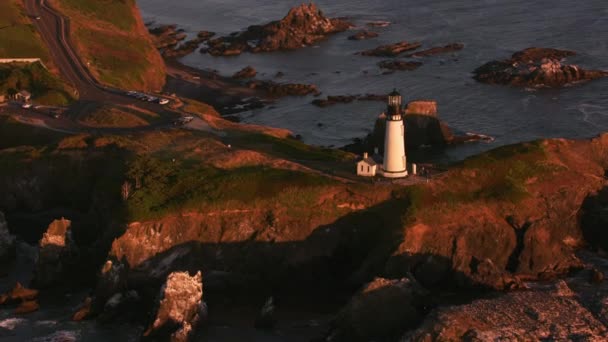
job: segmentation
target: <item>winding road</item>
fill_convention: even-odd
[[[49,51],[54,64],[58,69],[63,78],[77,90],[79,100],[69,109],[73,112],[79,113],[88,109],[91,103],[100,104],[106,103],[124,106],[130,105],[161,114],[168,117],[167,121],[144,127],[139,129],[153,129],[161,127],[171,126],[174,119],[186,113],[171,109],[158,103],[142,101],[132,97],[127,96],[124,90],[107,87],[98,83],[79,58],[69,39],[70,21],[43,0],[23,0],[27,14],[31,17],[34,26],[40,34]],[[82,126],[82,131],[98,131],[100,130]],[[50,119],[47,123],[51,124],[56,119]],[[124,130],[132,132],[133,128]],[[115,132],[117,129],[107,129]]]

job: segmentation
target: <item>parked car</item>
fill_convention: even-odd
[[[22,108],[27,109],[31,108],[32,106],[32,104],[30,103],[24,103],[22,106]]]
[[[158,100],[158,103],[162,105],[165,105],[169,103],[169,100],[164,98],[162,98]]]
[[[158,100],[158,98],[157,97],[149,96],[147,98],[148,103],[149,102],[154,102]]]

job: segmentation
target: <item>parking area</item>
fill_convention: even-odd
[[[149,102],[156,103],[163,105],[165,105],[169,104],[170,100],[162,97],[159,97],[152,95],[140,92],[134,91],[129,91],[125,93],[127,96],[135,98],[145,102]]]

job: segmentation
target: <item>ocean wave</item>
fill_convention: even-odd
[[[13,318],[8,318],[1,321],[0,322],[0,328],[8,329],[9,330],[13,330],[18,326],[26,322],[26,320],[22,318],[17,318],[11,317]]]
[[[80,332],[75,331],[60,330],[62,331],[57,331],[49,335],[42,337],[36,338],[31,341],[35,342],[73,342],[78,341],[80,336]]]

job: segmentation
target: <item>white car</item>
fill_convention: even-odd
[[[162,105],[165,105],[169,103],[169,100],[167,99],[162,98],[160,99],[159,99],[158,103]]]
[[[32,104],[30,103],[24,103],[22,106],[22,108],[27,109],[31,108],[32,106]]]

